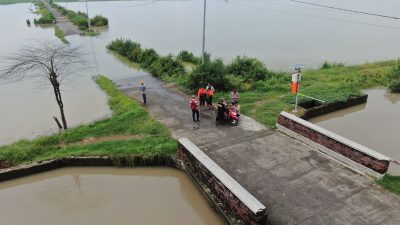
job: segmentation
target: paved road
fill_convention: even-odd
[[[50,6],[46,0],[42,0],[42,1],[46,6],[51,13],[55,16],[57,22],[56,23],[58,26],[63,32],[65,36],[72,35],[81,34],[84,32],[81,30],[71,22],[69,20],[66,16],[64,16],[57,10]]]
[[[136,99],[142,100],[137,88],[141,79],[146,82],[148,103],[146,107],[151,115],[168,126],[176,138],[187,137],[215,161],[235,179],[265,205],[269,214],[268,224],[275,225],[286,224],[320,225],[327,224],[334,225],[400,224],[400,198],[384,190],[373,181],[351,170],[315,151],[310,147],[275,131],[270,130],[244,115],[238,127],[222,126],[216,126],[214,113],[209,111],[201,112],[200,123],[194,123],[191,118],[191,112],[189,108],[189,97],[181,93],[169,84],[164,83],[142,72],[135,72],[135,78],[115,81],[119,88],[129,96]]]

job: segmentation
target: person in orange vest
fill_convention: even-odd
[[[215,90],[213,86],[213,84],[212,86],[209,82],[206,87],[207,95],[207,105],[209,109],[213,109],[214,108],[212,104],[213,97]]]
[[[207,94],[206,86],[202,86],[198,91],[198,95],[197,93],[198,98],[200,101],[200,108],[203,109],[205,105]]]

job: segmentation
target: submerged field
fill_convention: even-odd
[[[177,148],[177,144],[175,140],[171,138],[169,131],[165,126],[151,118],[146,110],[138,103],[126,96],[116,88],[112,81],[104,77],[99,77],[96,81],[101,88],[106,92],[109,97],[109,105],[112,110],[113,114],[111,118],[98,121],[94,123],[70,129],[60,134],[49,136],[41,137],[32,141],[26,140],[22,140],[10,145],[0,147],[0,165],[6,165],[7,166],[52,159],[57,159],[70,156],[123,156],[128,155],[150,157],[157,155],[174,155]]]

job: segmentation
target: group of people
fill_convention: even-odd
[[[192,115],[193,121],[198,122],[199,120],[199,108],[203,110],[206,106],[209,109],[214,109],[212,102],[215,90],[211,83],[207,83],[198,90],[197,96],[193,94],[189,104],[192,111]],[[235,88],[230,94],[230,103],[223,98],[218,101],[217,120],[226,116],[227,112],[231,109],[235,110],[237,116],[240,116],[240,105],[238,104],[240,96],[238,91]],[[138,89],[142,96],[144,105],[147,101],[146,96],[146,86],[144,85],[144,81],[141,81]]]
[[[200,108],[203,109],[204,109],[207,105],[208,109],[213,109],[213,107],[212,102],[215,90],[213,86],[209,83],[207,83],[198,90],[197,96],[200,102]]]
[[[212,103],[215,90],[212,84],[208,83],[201,87],[198,91],[197,96],[193,95],[189,103],[190,107],[192,111],[192,117],[193,121],[198,122],[199,120],[199,108],[203,110],[206,106],[209,109],[215,109]],[[231,102],[229,103],[222,97],[218,102],[217,121],[221,118],[226,116],[227,112],[231,109],[235,110],[236,114],[240,117],[240,109],[239,100],[240,96],[238,91],[235,88],[230,95]]]

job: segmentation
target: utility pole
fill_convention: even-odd
[[[90,23],[90,19],[89,15],[88,4],[87,0],[86,0],[86,4],[87,16],[88,29],[89,33],[91,29]]]
[[[205,58],[204,60],[205,54],[205,30],[206,14],[206,0],[204,0],[204,8],[203,23],[203,35],[202,50],[202,55],[201,62],[203,65]]]

